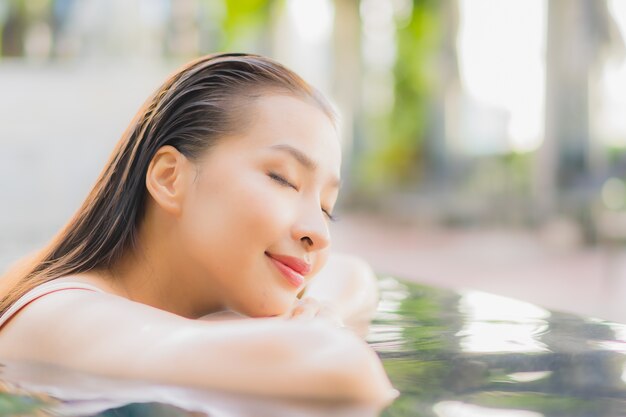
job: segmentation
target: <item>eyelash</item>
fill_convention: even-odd
[[[269,177],[282,184],[283,185],[290,187],[296,190],[297,192],[297,187],[292,184],[284,178],[276,173],[270,172]],[[338,218],[334,216],[326,210],[322,209],[322,210],[331,222],[334,222],[338,220]]]

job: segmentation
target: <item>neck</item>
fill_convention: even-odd
[[[153,219],[157,214],[148,211],[139,230],[138,244],[133,250],[129,250],[108,272],[112,283],[118,293],[126,298],[186,317],[195,319],[205,315],[225,310],[219,290],[213,281],[202,273],[202,268],[192,264],[177,247],[173,234],[168,232],[167,222],[162,219],[158,222]]]

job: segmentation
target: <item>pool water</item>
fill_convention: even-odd
[[[390,406],[382,410],[346,404],[312,403],[237,395],[228,393],[154,384],[137,381],[108,379],[48,366],[4,361],[0,369],[0,415],[103,416],[350,416],[414,416],[457,417],[626,416],[626,325],[547,310],[532,304],[476,291],[449,291],[407,282],[393,277],[381,276],[379,282],[381,302],[366,339],[380,356],[392,382],[401,394]]]
[[[377,316],[367,339],[381,357],[393,384],[402,394],[392,405],[382,412],[382,416],[487,417],[494,416],[538,417],[543,416],[626,416],[626,325],[547,310],[529,303],[476,291],[454,292],[408,283],[387,276],[379,281],[382,294]]]

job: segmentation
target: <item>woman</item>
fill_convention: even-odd
[[[218,54],[198,59],[173,74],[144,105],[125,132],[84,204],[70,222],[22,273],[10,274],[0,281],[0,358],[47,362],[105,375],[280,396],[388,402],[395,394],[375,353],[353,333],[336,325],[344,317],[310,297],[296,298],[326,263],[330,241],[329,224],[339,188],[340,150],[334,111],[324,98],[295,74],[269,58],[246,54]],[[231,321],[194,320],[229,310],[249,318]],[[337,266],[353,270],[345,260],[338,260]]]

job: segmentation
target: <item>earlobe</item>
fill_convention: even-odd
[[[150,163],[146,173],[146,188],[159,207],[172,215],[177,216],[181,213],[186,184],[185,177],[185,165],[187,161],[185,157],[177,149],[170,145],[166,145],[158,149]]]

